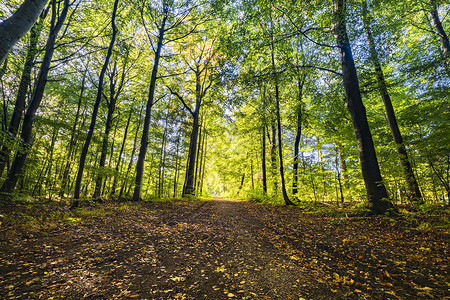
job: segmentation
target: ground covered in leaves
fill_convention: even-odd
[[[71,212],[59,203],[6,206],[0,207],[0,299],[132,299],[365,299],[412,299],[449,298],[449,226],[436,227],[448,221],[449,215],[432,215],[364,218],[308,213],[297,207],[290,208],[216,199],[208,201],[173,201],[161,203],[117,203],[90,204]]]

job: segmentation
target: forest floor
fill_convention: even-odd
[[[448,214],[387,217],[351,217],[307,212],[297,207],[270,206],[255,203],[216,199],[208,201],[180,201],[132,203],[109,202],[86,205],[74,211],[68,211],[66,206],[53,201],[47,204],[0,206],[0,299],[8,299],[206,299],[428,299],[433,298],[450,299],[449,270],[449,245]]]

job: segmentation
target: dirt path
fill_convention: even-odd
[[[450,296],[448,279],[448,232],[431,232],[399,229],[400,220],[378,219],[332,219],[314,215],[308,215],[295,208],[265,206],[252,203],[217,199],[203,203],[190,203],[180,202],[137,204],[108,204],[82,209],[71,215],[63,214],[59,216],[58,227],[50,226],[13,232],[13,224],[3,224],[0,239],[0,299],[22,298],[107,299],[298,299],[357,299],[372,298],[379,299],[444,298]]]

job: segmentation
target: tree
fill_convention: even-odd
[[[29,45],[26,58],[23,69],[14,107],[13,113],[11,117],[8,129],[9,137],[11,138],[15,138],[17,134],[26,104],[26,98],[28,93],[28,89],[31,82],[31,78],[32,70],[35,64],[35,58],[38,52],[37,46],[39,38],[43,28],[43,21],[47,15],[48,9],[41,16],[40,20],[35,24],[31,30]],[[0,150],[0,175],[2,174],[10,154],[11,149],[10,145],[6,144]]]
[[[216,58],[215,45],[215,40],[202,37],[202,39],[195,40],[189,45],[191,47],[191,55],[184,55],[184,60],[187,65],[189,70],[193,73],[195,85],[195,90],[191,93],[191,97],[194,98],[194,109],[190,108],[185,98],[168,86],[170,92],[178,98],[182,103],[185,109],[189,112],[193,119],[192,129],[190,137],[186,176],[182,196],[194,195],[196,182],[195,184],[196,157],[197,157],[199,129],[200,125],[199,120],[202,103],[208,91],[214,83],[214,70],[212,65]]]
[[[370,26],[370,19],[366,1],[363,4],[363,18],[364,28],[368,42],[370,55],[376,76],[379,91],[384,104],[388,121],[395,144],[401,166],[408,188],[410,201],[417,203],[422,202],[422,196],[417,182],[414,175],[403,140],[397,121],[394,110],[388,90],[387,85],[375,45],[375,43]]]
[[[346,13],[345,0],[333,0],[334,12],[333,28],[341,59],[343,82],[346,96],[347,108],[351,116],[354,130],[357,142],[362,174],[366,188],[370,211],[375,214],[382,214],[393,208],[393,206],[389,199],[388,193],[382,179],[373,141],[367,119],[366,110],[362,101],[359,85],[357,73],[347,32],[345,19]]]
[[[85,163],[90,143],[94,132],[98,111],[103,94],[103,87],[104,77],[106,73],[107,69],[112,53],[117,33],[117,29],[115,21],[117,12],[118,4],[119,0],[115,0],[112,14],[111,19],[112,33],[106,56],[99,76],[96,99],[93,110],[90,124],[87,136],[84,144],[82,150],[79,163],[77,176],[75,186],[74,198],[79,199],[80,197],[81,185]],[[72,207],[78,207],[79,201],[77,200],[73,203]]]
[[[148,144],[148,138],[152,108],[154,103],[156,84],[158,77],[158,70],[162,53],[163,46],[172,42],[182,40],[193,32],[200,23],[198,20],[192,19],[190,21],[189,17],[196,6],[191,6],[192,4],[188,1],[177,3],[167,0],[163,0],[160,7],[155,3],[150,3],[148,7],[149,11],[148,15],[151,23],[155,25],[156,34],[152,33],[147,27],[144,15],[144,4],[141,5],[141,17],[147,32],[148,39],[151,44],[154,55],[153,63],[147,100],[142,134],[139,153],[136,165],[136,170],[135,185],[133,195],[133,200],[137,201],[141,199],[142,183],[144,169],[144,165]],[[154,45],[153,38],[156,38],[156,48]],[[185,29],[190,22],[191,28]]]
[[[450,42],[439,17],[438,10],[438,0],[430,0],[431,7],[430,12],[434,24],[438,35],[439,35],[442,45],[443,51],[443,55],[446,59],[449,64],[450,62]]]
[[[50,32],[47,41],[44,58],[39,73],[37,83],[25,115],[22,127],[21,138],[24,144],[24,149],[19,150],[16,155],[12,164],[11,169],[8,174],[7,178],[0,189],[0,192],[7,193],[11,193],[14,188],[21,173],[27,156],[31,141],[32,131],[34,118],[41,102],[43,97],[53,55],[55,48],[55,42],[66,18],[70,4],[69,0],[65,0],[63,8],[58,16],[56,0],[52,0],[52,18]]]
[[[16,43],[19,40],[31,29],[38,19],[48,1],[49,0],[25,0],[15,13],[9,18],[0,23],[0,65],[4,60],[9,52]]]

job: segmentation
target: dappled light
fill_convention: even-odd
[[[447,269],[450,197],[450,17],[450,3],[435,0],[381,1],[180,0],[8,0],[0,3],[0,298],[137,299],[375,299],[450,298]]]

